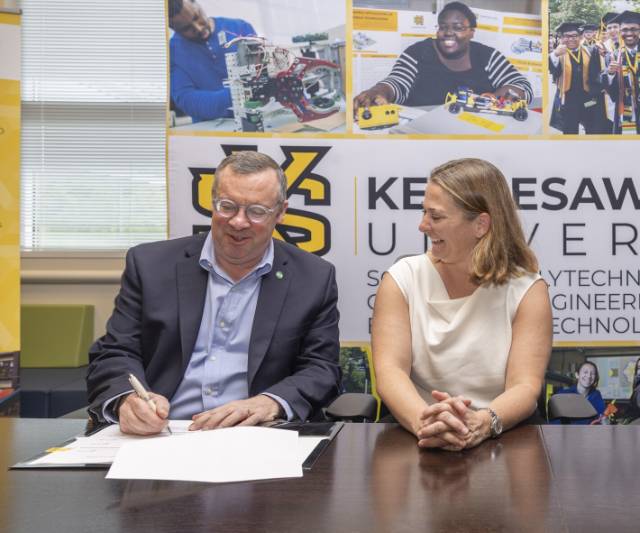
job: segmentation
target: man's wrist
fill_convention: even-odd
[[[113,405],[112,412],[116,420],[119,420],[119,411],[121,406],[124,402],[132,393],[127,393],[118,397],[115,401]]]
[[[259,394],[264,399],[269,400],[269,405],[273,408],[272,414],[274,419],[286,418],[286,414],[284,408],[276,399],[271,396],[267,394]]]

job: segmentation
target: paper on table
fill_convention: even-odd
[[[298,443],[299,459],[301,466],[314,450],[319,443],[323,440],[327,439],[327,437],[308,436],[298,437]]]
[[[149,436],[137,436],[122,434],[117,424],[109,426],[90,436],[78,436],[74,441],[67,443],[63,446],[51,449],[49,453],[31,462],[32,465],[47,464],[63,466],[68,465],[95,465],[112,463],[120,447],[125,443],[139,440],[162,439],[170,436],[169,432],[163,432],[157,435]],[[170,425],[174,435],[187,432],[192,420],[171,420]]]
[[[142,479],[214,482],[233,482],[251,480],[294,477],[302,477],[301,454],[298,442],[298,432],[258,427],[235,427],[208,431],[194,432],[170,437],[128,442],[121,447],[106,477],[110,479]]]

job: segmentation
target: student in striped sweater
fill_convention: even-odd
[[[436,39],[429,38],[411,45],[401,55],[388,76],[371,88],[354,97],[354,111],[357,115],[358,108],[389,103],[395,103],[409,106],[444,105],[447,92],[455,93],[458,87],[468,87],[476,93],[493,93],[496,97],[519,98],[531,102],[533,95],[530,83],[497,49],[472,41],[477,23],[476,16],[464,3],[455,1],[447,4],[438,15]]]

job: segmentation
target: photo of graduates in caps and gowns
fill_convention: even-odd
[[[634,11],[632,2],[615,2],[610,5],[630,8],[617,11],[605,11],[606,5],[598,0],[586,1],[569,0],[550,3],[549,65],[552,101],[550,126],[565,134],[640,134],[639,91],[639,79],[637,50],[640,37],[640,5]]]

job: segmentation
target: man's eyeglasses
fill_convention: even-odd
[[[274,213],[278,211],[279,202],[274,208],[269,208],[259,204],[242,205],[238,204],[231,200],[227,199],[214,199],[214,205],[215,209],[219,216],[226,218],[234,218],[242,207],[248,220],[254,223],[259,224],[264,222]]]
[[[462,33],[470,28],[470,26],[461,24],[436,24],[436,31],[445,33],[452,31],[455,33]]]
[[[620,33],[624,34],[625,33],[639,33],[640,31],[640,27],[635,27],[633,28],[622,28],[620,29]]]

